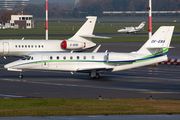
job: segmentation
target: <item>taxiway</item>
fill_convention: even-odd
[[[2,58],[0,58],[0,89],[0,97],[3,98],[25,97],[28,98],[89,98],[98,99],[101,94],[102,99],[119,98],[148,98],[151,96],[155,99],[180,99],[180,65],[169,65],[149,66],[133,69],[122,71],[112,73],[102,74],[100,79],[93,79],[88,76],[88,74],[76,73],[72,75],[66,72],[52,71],[29,71],[23,72],[24,78],[19,80],[19,72],[10,72],[3,68],[4,64],[19,58],[8,58],[5,60]],[[106,51],[104,50],[114,51],[129,52],[134,51],[139,49],[143,43],[103,43],[99,51]],[[176,47],[169,50],[169,57],[178,59],[179,55],[179,44],[174,44],[170,46]]]

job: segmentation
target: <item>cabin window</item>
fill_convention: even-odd
[[[57,60],[59,60],[59,56],[57,56]]]
[[[40,49],[40,44],[39,47]]]
[[[54,59],[52,58],[54,57],[50,56],[50,60]]]
[[[24,48],[24,45],[22,45],[22,48]]]
[[[33,45],[31,45],[31,48],[33,48]]]
[[[25,48],[27,48],[27,45],[25,45]]]
[[[35,45],[35,48],[37,48],[37,45]]]
[[[19,44],[19,49],[21,47]]]
[[[71,57],[70,55],[70,59],[73,59],[72,55]]]
[[[79,59],[79,56],[77,56],[77,59]]]
[[[44,47],[42,44],[42,49]]]
[[[63,58],[65,61],[66,57],[66,56],[64,56]]]
[[[82,57],[85,59],[86,59],[86,56]]]
[[[17,45],[14,46],[17,48]]]
[[[92,56],[92,59],[94,59],[94,56]]]
[[[28,48],[30,48],[30,45],[28,45]]]
[[[31,60],[33,60],[33,57],[31,57]]]

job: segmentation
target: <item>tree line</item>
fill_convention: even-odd
[[[49,14],[49,18],[59,18],[76,17],[74,18],[84,17],[90,15],[94,15],[100,17],[104,16],[103,15],[103,11],[146,11],[148,6],[149,6],[149,1],[147,0],[80,0],[80,2],[75,6],[74,4],[70,3],[63,4],[51,3],[48,4]],[[152,10],[157,11],[176,11],[180,10],[180,0],[152,0]],[[37,18],[44,18],[45,16],[45,4],[39,5],[34,4],[30,4],[22,8],[17,8],[14,10],[13,11],[17,12],[21,12],[21,10],[23,10],[25,14],[26,13],[30,14]],[[1,9],[0,11],[0,15],[2,15],[3,12],[8,12],[6,11]]]

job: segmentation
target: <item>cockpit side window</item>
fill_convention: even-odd
[[[25,56],[25,57],[20,60],[30,60],[31,56]]]

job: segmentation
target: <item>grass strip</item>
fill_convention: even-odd
[[[180,114],[180,100],[170,100],[166,99],[158,100],[136,99],[129,99],[125,98],[117,99],[106,99],[102,100],[94,99],[79,99],[57,98],[11,98],[9,99],[0,99],[0,116],[44,116],[75,115],[110,115],[139,114]]]
[[[49,34],[74,34],[81,28],[84,23],[85,22],[49,22],[49,30]],[[93,33],[96,34],[107,34],[109,33],[120,34],[116,31],[124,27],[129,27],[133,26],[136,27],[141,23],[96,23]],[[26,35],[35,34],[33,35],[41,34],[45,34],[45,23],[43,22],[37,22],[36,24],[36,28],[32,29],[0,29],[0,35]],[[152,31],[153,33],[161,26],[175,26],[174,33],[180,33],[180,24],[178,23],[153,23],[153,27]],[[148,35],[148,24],[146,24],[144,28],[144,29],[137,33],[147,33],[147,37]]]

